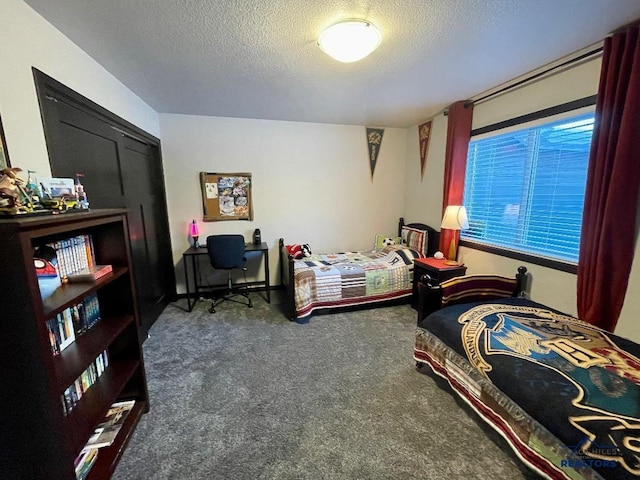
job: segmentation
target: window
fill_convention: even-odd
[[[469,147],[466,171],[464,202],[468,212],[470,228],[461,233],[461,238],[472,242],[563,262],[577,263],[588,162],[595,113],[591,112],[577,115],[575,111],[568,117],[552,120],[545,118],[545,123],[496,131],[472,138]]]

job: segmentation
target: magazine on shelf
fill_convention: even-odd
[[[87,443],[82,451],[110,446],[114,441],[120,429],[124,423],[129,413],[135,404],[135,400],[119,402],[112,404],[103,421],[99,424]]]
[[[83,451],[76,459],[74,467],[75,467],[76,479],[79,480],[85,480],[91,468],[95,462],[97,458],[98,453],[98,449],[88,449],[87,451]]]

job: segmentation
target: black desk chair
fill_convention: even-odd
[[[213,298],[209,313],[215,313],[215,307],[224,301],[229,300],[238,303],[245,304],[252,309],[252,303],[249,294],[248,286],[246,284],[246,258],[244,254],[245,241],[243,235],[226,234],[224,235],[213,235],[207,237],[207,247],[209,258],[214,269],[227,270],[228,285],[227,286],[228,291],[221,297]],[[245,284],[242,291],[234,291],[232,281],[232,271],[237,269],[243,270],[245,277]],[[241,296],[246,298],[247,302],[237,300],[235,296]]]

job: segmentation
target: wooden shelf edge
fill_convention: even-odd
[[[87,480],[110,479],[129,441],[143,414],[147,409],[147,401],[136,401],[135,405],[127,417],[113,444],[111,446],[99,449],[98,455],[95,463],[87,476]]]
[[[104,286],[112,282],[128,272],[128,267],[113,266],[113,272],[102,277],[95,281],[91,282],[66,283],[57,288],[55,292],[49,297],[43,301],[43,317],[48,320],[64,310],[64,309],[76,304],[83,298],[97,291]]]

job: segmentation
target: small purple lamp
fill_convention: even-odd
[[[193,247],[198,248],[200,247],[199,240],[198,242],[199,236],[199,232],[198,225],[195,219],[194,219],[190,225],[189,230],[190,235],[193,239]]]

